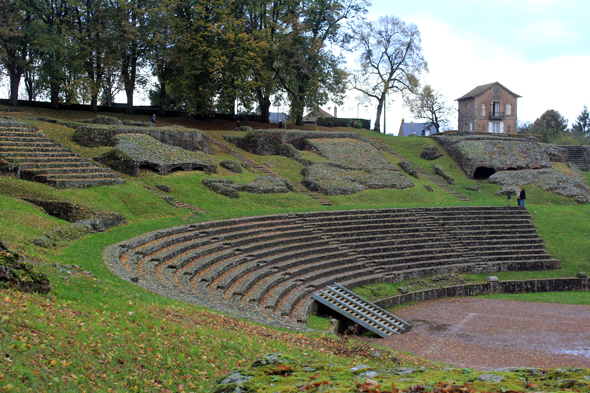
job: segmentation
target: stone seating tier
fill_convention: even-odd
[[[488,273],[507,270],[533,270],[559,267],[559,262],[548,255],[525,209],[501,207],[457,207],[451,208],[398,209],[314,212],[243,218],[195,224],[154,232],[122,243],[115,248],[122,276],[148,288],[182,300],[197,302],[244,317],[281,326],[297,327],[306,320],[313,291],[336,281],[351,287],[382,281],[389,282],[439,273],[483,272]]]
[[[48,184],[58,188],[68,188],[72,187],[79,188],[106,185],[121,184],[125,181],[118,178],[116,174],[108,168],[102,167],[96,163],[75,153],[52,140],[48,139],[41,133],[30,128],[8,127],[0,127],[0,156],[10,163],[15,165],[17,176],[24,180],[34,181]]]

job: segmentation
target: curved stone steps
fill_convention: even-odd
[[[242,316],[251,314],[278,325],[304,321],[311,291],[336,281],[350,285],[380,281],[392,281],[444,272],[489,272],[522,268],[541,269],[557,267],[559,263],[547,254],[526,210],[517,208],[489,207],[485,208],[441,208],[319,212],[243,218],[195,224],[156,232],[129,241],[119,252],[118,262],[125,271],[124,277],[136,277],[139,284],[151,288],[158,286],[168,295],[199,302]]]
[[[274,272],[263,277],[257,277],[257,281],[252,284],[249,290],[245,292],[241,299],[243,302],[254,303],[261,305],[270,292],[274,291],[286,281],[302,283],[306,281],[310,275],[316,274],[317,270],[320,266],[325,270],[334,272],[342,270],[347,270],[354,269],[354,265],[360,265],[355,257],[346,255],[346,253],[336,252],[329,255],[330,259],[321,259],[316,262]]]
[[[322,253],[311,253],[307,250],[297,253],[293,253],[293,259],[287,259],[288,255],[280,259],[285,259],[280,263],[275,263],[269,266],[265,265],[264,267],[254,266],[242,275],[230,275],[225,279],[232,284],[226,287],[226,297],[230,297],[240,296],[240,299],[244,299],[248,302],[258,301],[258,300],[268,288],[262,281],[267,279],[270,282],[275,278],[271,277],[279,272],[284,273],[298,266],[307,265],[322,261],[326,264],[338,263],[340,264],[346,261],[357,262],[356,256],[350,256],[348,252],[340,250],[336,248],[331,249],[321,248]]]
[[[221,241],[226,242],[232,241],[232,244],[240,245],[234,241],[238,238],[252,237],[256,235],[265,234],[265,230],[272,228],[274,233],[278,232],[276,228],[282,225],[286,228],[296,227],[288,221],[280,220],[262,227],[261,224],[266,221],[257,221],[251,222],[244,220],[243,222],[233,221],[223,221],[218,225],[206,225],[200,226],[197,231],[196,227],[189,231],[176,231],[168,233],[160,233],[159,237],[152,239],[138,246],[138,250],[148,254],[156,251],[163,247],[168,247],[175,244],[181,247],[186,245],[197,238],[211,242]]]
[[[405,259],[407,263],[408,262],[409,264],[409,261],[406,255]],[[389,261],[387,262],[390,263],[393,261],[391,260]],[[396,259],[392,260],[395,261],[395,260]],[[280,274],[285,274],[283,273],[282,273]]]
[[[225,271],[231,268],[231,265],[227,267],[227,258],[224,258],[224,255],[219,255],[218,258],[210,262],[204,257],[205,261],[200,260],[195,262],[199,264],[199,270],[193,272],[193,277],[190,279],[208,283],[208,287],[211,282],[216,280],[217,277]],[[245,260],[253,259],[260,263],[267,257],[273,255],[273,250],[269,249],[262,253],[258,256],[246,254]],[[298,249],[298,245],[294,244],[281,247],[277,247],[276,250],[285,251],[294,251]],[[318,242],[315,243],[325,247],[327,242]],[[206,269],[202,268],[204,262],[206,265]]]
[[[316,288],[321,288],[333,282],[344,282],[355,277],[362,276],[366,274],[382,274],[398,270],[407,270],[408,267],[417,270],[428,269],[434,266],[438,267],[464,263],[468,261],[462,258],[456,253],[439,254],[440,259],[436,260],[425,260],[418,257],[414,258],[393,258],[381,260],[370,266],[357,263],[342,266],[338,268],[328,267],[319,267],[314,269],[310,269],[302,275],[290,275],[287,279],[275,280],[272,287],[268,289],[262,299],[259,299],[259,305],[264,308],[274,310],[278,307],[278,304],[282,302],[297,285],[297,280],[305,283],[305,286],[312,286]],[[413,262],[403,262],[409,260]]]
[[[312,253],[317,250],[325,250],[331,248],[329,243],[324,240],[319,240],[315,237],[311,236],[308,242],[304,243],[307,247],[301,251],[301,244],[297,242],[302,238],[290,239],[288,243],[266,249],[263,254],[252,255],[246,262],[239,265],[235,264],[229,265],[225,264],[222,268],[218,266],[216,269],[210,269],[201,276],[206,276],[207,280],[212,286],[224,288],[229,287],[233,282],[232,274],[237,274],[242,275],[258,268],[271,267],[276,266],[277,261],[283,258],[292,258],[298,255],[303,256]],[[247,265],[251,265],[248,270]]]

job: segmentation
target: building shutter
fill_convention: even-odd
[[[505,132],[503,130],[503,126],[504,126],[503,122],[500,122],[499,125],[500,125],[499,132],[501,133]]]
[[[490,122],[488,124],[488,132],[491,132],[489,133],[493,132],[493,124],[494,123]]]

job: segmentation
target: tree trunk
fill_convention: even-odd
[[[136,61],[135,54],[126,56],[123,62],[121,70],[121,75],[123,79],[124,83],[127,100],[126,114],[133,114],[133,99],[135,86],[136,72]]]
[[[92,93],[91,100],[91,110],[96,113],[98,110],[98,93]]]
[[[30,74],[30,72],[26,71],[25,72],[25,76],[24,80],[25,84],[25,88],[27,92],[29,102],[30,101],[35,101],[36,97],[34,86],[34,81]]]
[[[10,81],[11,87],[10,102],[11,106],[16,107],[18,106],[18,94],[21,76],[21,74],[19,73],[10,73]]]
[[[271,101],[269,96],[264,94],[264,91],[261,89],[257,89],[256,93],[259,106],[260,113],[260,117],[257,121],[264,123],[269,123]]]
[[[303,111],[305,104],[305,100],[306,92],[302,82],[297,89],[297,93],[294,98],[291,102],[291,113],[295,118],[295,125],[302,126],[303,124]]]
[[[295,115],[295,125],[303,125],[303,114],[305,98],[305,88],[300,85],[298,89],[298,94],[294,98],[291,103],[291,112],[294,117]]]
[[[51,90],[50,94],[51,98],[51,108],[55,110],[58,110],[59,108],[59,95],[60,91],[59,87],[52,87]]]
[[[166,82],[162,80],[160,80],[160,86],[159,107],[159,115],[163,117],[165,116],[165,109],[166,89]]]
[[[130,87],[126,82],[125,87],[127,99],[127,106],[126,113],[129,114],[133,114],[134,112],[133,106],[134,90],[132,86]]]
[[[269,123],[270,119],[270,109],[271,103],[269,98],[265,97],[262,103],[258,104],[260,105],[260,109],[261,115],[260,114],[261,119],[258,121],[265,123]]]
[[[384,95],[382,95],[378,102],[378,105],[376,114],[376,118],[374,126],[374,131],[379,132],[380,132],[380,120],[383,109],[384,99]]]

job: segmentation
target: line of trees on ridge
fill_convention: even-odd
[[[237,100],[248,111],[259,110],[262,119],[268,119],[272,101],[284,96],[297,125],[302,123],[304,108],[314,109],[330,101],[342,106],[348,86],[377,101],[375,130],[379,131],[379,121],[387,93],[418,93],[420,73],[427,72],[427,64],[423,57],[419,29],[394,17],[383,17],[373,23],[363,19],[369,3],[365,0],[5,0],[0,6],[0,70],[10,79],[10,103],[16,107],[22,80],[29,100],[48,100],[56,110],[60,104],[89,103],[95,112],[99,103],[110,106],[116,94],[124,90],[127,100],[127,112],[133,114],[134,95],[153,78],[157,83],[150,93],[151,101],[159,104],[161,114],[166,107],[186,110],[192,114],[205,116],[212,112],[235,114]],[[359,68],[350,72],[345,69],[341,51],[359,50]]]

